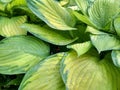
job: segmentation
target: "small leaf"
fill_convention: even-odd
[[[65,90],[65,86],[62,80],[59,69],[60,69],[60,62],[64,54],[65,53],[59,53],[54,55],[53,55],[47,58],[46,59],[35,66],[28,71],[23,79],[23,80],[18,90]]]
[[[99,35],[103,34],[107,34],[103,32],[98,30],[98,29],[95,28],[90,26],[87,26],[86,31],[86,32],[90,32],[89,33],[98,35],[101,34]]]
[[[72,27],[75,25],[75,21],[74,17],[72,17],[71,13],[68,12],[67,9],[66,9],[61,6],[60,5],[60,4],[53,0],[27,0],[28,6],[33,12],[36,16],[37,14],[37,16],[51,27],[55,29],[62,30],[74,30],[76,29]]]
[[[72,45],[68,45],[67,48],[70,48],[76,51],[78,55],[79,56],[85,54],[92,46],[91,42],[90,41],[86,41],[88,42],[74,44]]]
[[[66,45],[75,41],[77,38],[75,38],[73,39],[68,33],[70,32],[66,31],[63,31],[65,32],[61,31],[55,30],[51,28],[47,27],[42,27],[38,25],[32,24],[23,24],[21,27],[31,33],[35,36],[43,40],[56,45]]]
[[[26,31],[20,28],[20,25],[26,22],[27,21],[27,17],[25,16],[19,16],[10,18],[6,17],[2,17],[1,15],[0,20],[0,35],[5,36],[3,37],[8,37],[18,35],[25,35],[28,33]]]
[[[112,57],[113,62],[115,66],[120,67],[120,51],[116,50],[113,50],[111,55]]]
[[[30,36],[13,36],[15,37],[10,37],[2,40],[1,42],[0,40],[0,73],[5,74],[16,74],[25,73],[29,68],[37,63],[44,58],[49,55],[49,47],[44,43],[38,39],[35,38]]]
[[[115,29],[118,35],[120,36],[120,16],[118,19],[117,17],[114,21],[114,23]]]
[[[120,84],[120,80],[119,78],[120,72],[118,68],[114,66],[110,57],[110,54],[107,55],[103,60],[99,60],[99,59],[96,52],[90,51],[90,52],[80,56],[79,58],[76,53],[72,51],[73,52],[68,52],[63,59],[63,60],[61,64],[61,71],[62,77],[66,86],[66,90],[98,90],[115,90],[120,89],[119,82]]]
[[[75,11],[73,11],[73,13],[78,19],[79,20],[83,22],[88,25],[95,27],[95,25],[89,20],[88,16],[83,15]]]
[[[120,50],[120,40],[115,37],[115,36],[107,34],[103,34],[99,35],[90,35],[91,40],[92,44],[96,47],[99,52],[109,50]]]

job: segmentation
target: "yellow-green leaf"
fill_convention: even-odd
[[[28,71],[23,79],[23,80],[18,90],[65,90],[65,86],[62,80],[62,78],[60,74],[60,62],[64,54],[65,53],[59,53],[54,55],[53,55],[47,58],[46,59],[35,66]]]
[[[20,28],[20,25],[26,22],[27,20],[27,16],[19,16],[10,18],[6,17],[4,17],[0,16],[0,35],[5,36],[3,37],[8,37],[18,35],[26,35],[27,34],[27,30],[26,32],[25,30]]]
[[[45,43],[38,39],[34,37],[28,36],[13,36],[15,37],[10,37],[2,40],[1,42],[0,40],[0,73],[5,74],[14,74],[25,73],[27,70],[44,58],[49,55],[49,49],[48,45],[45,44]]]
[[[43,27],[45,26],[41,27],[40,25],[30,24],[26,24],[26,23],[21,26],[21,27],[34,35],[39,38],[50,43],[57,45],[66,45],[71,43],[75,41],[76,39],[77,41],[77,37],[75,38],[73,38],[70,36],[68,31],[63,31],[65,32],[61,31],[55,30],[51,28],[47,27]]]
[[[27,0],[28,7],[32,10],[35,15],[37,15],[37,16],[51,27],[55,29],[62,30],[75,30],[75,28],[73,28],[74,24],[75,24],[75,20],[73,16],[72,17],[71,13],[68,12],[68,10],[61,6],[60,5],[59,3],[53,0]]]
[[[61,72],[64,82],[66,86],[66,90],[119,90],[120,88],[119,84],[120,82],[120,77],[119,79],[120,73],[120,69],[114,66],[110,57],[110,54],[105,57],[104,59],[100,60],[98,56],[95,56],[96,52],[90,52],[83,55],[79,57],[78,58],[76,53],[72,51],[67,54],[63,60],[61,66]]]

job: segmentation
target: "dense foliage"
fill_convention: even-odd
[[[47,90],[120,90],[120,36],[120,0],[0,0],[0,90]]]

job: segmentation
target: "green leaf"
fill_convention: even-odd
[[[65,32],[61,31],[55,30],[51,28],[47,27],[42,27],[38,25],[32,24],[23,24],[21,27],[34,35],[39,38],[50,43],[57,45],[66,45],[75,41],[77,38],[74,38],[74,39],[70,36],[68,31],[63,31]]]
[[[118,68],[114,66],[110,57],[110,55],[107,55],[104,59],[100,60],[99,60],[98,56],[94,55],[98,53],[92,52],[90,52],[83,55],[79,57],[78,58],[76,53],[72,51],[67,54],[66,55],[63,60],[61,64],[61,71],[62,77],[66,86],[66,90],[98,90],[115,90],[120,89],[119,82],[120,84],[120,77],[119,79],[120,72]]]
[[[90,7],[93,2],[94,1],[96,0],[75,0],[80,9],[84,15],[87,15],[88,13],[88,11],[87,11],[89,7]]]
[[[120,5],[120,0],[95,0],[93,5],[89,8],[88,12],[90,20],[95,24],[98,29],[102,29],[106,28],[108,24],[112,22],[113,19],[119,12],[120,7],[119,9]],[[110,28],[109,26],[108,30]]]
[[[86,32],[90,32],[89,33],[98,35],[107,34],[103,32],[98,30],[98,29],[95,28],[90,26],[87,26],[86,31]]]
[[[27,6],[26,0],[12,0],[12,2],[10,3],[8,3],[7,8],[8,11],[10,11],[15,8],[18,7],[23,6]]]
[[[116,50],[113,50],[111,54],[113,62],[115,66],[120,67],[120,51]]]
[[[19,16],[10,18],[6,17],[4,17],[0,16],[0,35],[5,36],[3,37],[8,37],[18,35],[25,35],[28,33],[26,31],[20,28],[20,25],[26,22],[27,21],[27,17],[25,16]]]
[[[118,19],[117,17],[114,21],[114,26],[116,31],[119,36],[120,36],[120,16]]]
[[[27,0],[28,6],[33,12],[36,16],[37,14],[37,16],[51,27],[55,29],[62,30],[74,30],[76,29],[72,27],[75,25],[75,20],[73,16],[72,17],[71,13],[68,12],[67,9],[64,8],[60,6],[60,4],[53,0],[36,0],[38,1],[34,0]]]
[[[73,13],[78,19],[79,20],[87,24],[87,25],[94,26],[92,27],[96,26],[90,21],[88,17],[79,13],[75,11],[73,11]]]
[[[9,3],[14,0],[0,0],[0,2],[5,3]]]
[[[102,34],[104,35],[90,35],[91,40],[92,44],[96,47],[99,52],[103,51],[112,50],[120,50],[120,40],[115,37],[115,36],[107,34]]]
[[[30,68],[44,58],[49,55],[49,47],[44,43],[38,39],[30,36],[13,36],[15,37],[10,37],[2,40],[1,42],[0,40],[0,73],[5,74],[15,74],[24,73]]]
[[[74,44],[72,45],[68,45],[67,48],[70,48],[76,51],[78,55],[79,56],[85,54],[92,46],[91,42],[90,41],[86,41],[88,42]]]
[[[60,69],[60,62],[64,54],[65,53],[59,53],[54,55],[53,55],[47,58],[43,61],[36,65],[36,66],[32,68],[28,71],[23,79],[23,80],[18,90],[65,90],[65,86],[62,80],[59,69]]]

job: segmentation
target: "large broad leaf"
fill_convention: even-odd
[[[35,66],[35,67],[32,68],[28,71],[23,79],[23,80],[19,88],[19,90],[65,90],[65,86],[62,80],[60,73],[60,62],[64,54],[65,53],[59,53],[57,54],[56,54],[52,56],[49,57]]]
[[[23,24],[21,27],[25,29],[29,32],[36,36],[37,37],[43,40],[56,45],[66,45],[75,41],[77,38],[74,38],[74,39],[70,36],[68,31],[63,31],[65,32],[61,31],[53,30],[52,28],[46,27],[42,27],[38,25],[32,24]]]
[[[119,12],[120,7],[119,9],[120,5],[120,0],[95,0],[93,5],[92,5],[88,11],[90,20],[95,24],[98,29],[102,29],[106,28],[107,24],[108,26],[110,22],[111,23],[112,20]],[[108,29],[111,27],[107,28]]]
[[[27,17],[25,16],[11,17],[13,18],[3,17],[1,15],[0,20],[0,35],[4,36],[5,37],[13,36],[18,35],[26,35],[27,33],[28,32],[20,28],[20,25],[26,22],[27,21]]]
[[[116,31],[119,36],[120,36],[120,16],[118,19],[117,17],[114,21],[114,26]]]
[[[72,45],[68,45],[67,48],[70,48],[76,51],[78,55],[78,56],[82,55],[88,51],[92,46],[92,45],[90,41],[86,41],[88,42],[74,44]]]
[[[90,35],[91,40],[92,44],[96,47],[99,52],[109,50],[120,50],[120,40],[115,37],[115,36],[107,34],[104,34],[100,35]]]
[[[87,53],[79,57],[76,56],[78,55],[74,52],[69,52],[63,60],[61,64],[61,72],[64,82],[66,86],[66,90],[119,90],[120,88],[119,84],[120,82],[120,77],[119,79],[120,73],[120,69],[119,69],[113,65],[112,61],[110,57],[110,55],[106,56],[103,60],[99,60],[98,56],[95,56],[96,53],[93,52]],[[93,54],[90,54],[91,53]]]
[[[0,73],[5,74],[13,74],[24,73],[32,66],[37,63],[44,58],[49,55],[49,47],[44,43],[38,39],[35,38],[30,36],[13,36],[15,37],[10,37],[5,39],[1,41],[0,42]]]
[[[117,67],[120,67],[120,51],[116,50],[112,51],[112,54],[111,54],[113,62]]]
[[[72,15],[64,8],[59,5],[56,1],[52,0],[27,0],[28,6],[33,12],[34,13],[41,19],[45,22],[51,27],[55,29],[62,30],[73,30],[76,28],[73,28],[73,27],[75,23],[74,17],[72,17]]]

